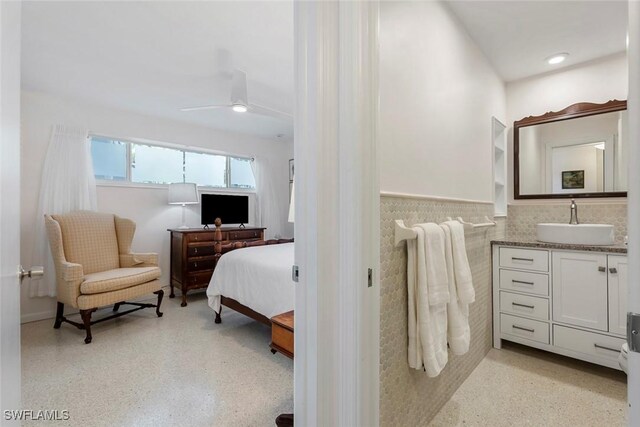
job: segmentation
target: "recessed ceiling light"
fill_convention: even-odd
[[[546,59],[547,63],[553,65],[558,64],[564,61],[569,55],[568,53],[561,53],[550,56]]]
[[[247,106],[246,106],[242,104],[235,104],[232,106],[232,110],[239,113],[243,113],[247,112],[248,109]]]

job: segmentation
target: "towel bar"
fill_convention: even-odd
[[[457,217],[456,220],[462,224],[466,228],[464,229],[476,228],[480,228],[496,226],[496,222],[491,220],[488,216],[485,216],[484,218],[486,222],[482,223],[471,223],[464,221],[461,217]],[[452,220],[452,218],[448,216],[447,220]]]
[[[394,240],[395,246],[399,246],[402,241],[413,239],[417,238],[417,234],[412,228],[406,227],[403,220],[395,220],[394,236]],[[462,224],[465,229],[469,229],[489,227],[496,226],[496,222],[491,220],[488,216],[485,216],[485,222],[475,224],[464,221],[460,216],[455,219]],[[450,221],[453,220],[450,216],[446,218]]]

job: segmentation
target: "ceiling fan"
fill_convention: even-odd
[[[291,120],[293,115],[278,110],[253,103],[249,103],[247,93],[247,86],[246,73],[235,68],[232,73],[232,83],[230,104],[216,104],[181,108],[180,111],[184,112],[205,110],[221,108],[229,108],[238,113],[244,113],[248,112],[256,114],[268,116],[280,119]]]

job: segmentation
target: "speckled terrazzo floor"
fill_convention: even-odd
[[[164,318],[156,318],[154,310],[147,309],[93,326],[93,341],[89,346],[83,343],[84,332],[67,325],[56,331],[52,327],[52,319],[22,325],[22,389],[23,409],[68,409],[71,419],[54,425],[84,426],[273,426],[276,415],[293,410],[293,362],[280,354],[272,355],[269,350],[270,329],[228,309],[223,309],[221,326],[216,324],[203,292],[189,297],[189,306],[180,308],[180,299],[165,298],[163,305]],[[48,425],[45,421],[26,425]]]
[[[609,427],[626,425],[626,376],[621,372],[559,356],[515,344],[505,343],[502,350],[492,349],[489,353],[432,421],[430,426],[543,426],[547,427],[558,426],[605,426]]]

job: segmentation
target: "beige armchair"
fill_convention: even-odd
[[[161,317],[160,307],[164,293],[158,280],[161,274],[156,253],[140,254],[131,253],[131,246],[136,226],[133,221],[110,214],[87,211],[77,211],[62,215],[45,215],[45,222],[56,272],[57,288],[57,312],[54,328],[58,330],[64,321],[86,331],[85,344],[92,341],[91,325],[145,308],[155,307],[157,316]],[[116,314],[91,322],[91,316],[99,307],[113,304]],[[64,304],[68,304],[79,310],[83,323],[78,323],[64,318]],[[157,294],[157,304],[133,303],[125,300],[139,297],[151,293]],[[122,304],[132,305],[137,307],[123,312],[117,312]]]

